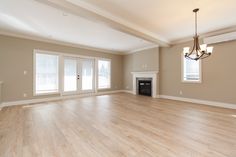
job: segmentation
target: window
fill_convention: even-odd
[[[34,62],[33,90],[33,94],[36,95],[61,94],[61,95],[74,94],[80,94],[84,93],[97,92],[98,89],[107,89],[111,88],[111,59],[99,59],[95,57],[73,55],[62,53],[52,52],[41,50],[34,50],[34,59],[33,64]]]
[[[55,93],[59,91],[59,84],[58,86],[59,80],[59,64],[58,66],[59,60],[59,56],[50,54],[40,53],[36,52],[38,53],[35,53],[35,93],[36,95],[41,94],[51,93]]]
[[[98,60],[98,89],[103,89],[110,88],[111,84],[111,75],[110,77],[111,73],[110,71],[111,69],[111,64],[110,60]]]
[[[191,82],[195,83],[193,82],[200,83],[201,81],[201,60],[196,61],[194,60],[186,59],[183,53],[182,58],[182,81],[185,82]]]

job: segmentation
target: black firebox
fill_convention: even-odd
[[[138,80],[138,93],[139,95],[152,96],[152,81],[150,80]]]

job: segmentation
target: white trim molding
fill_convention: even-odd
[[[200,40],[201,39],[202,39],[210,37],[221,35],[229,33],[234,32],[236,31],[236,27],[235,25],[233,26],[221,29],[215,30],[216,31],[212,31],[205,33],[201,34]],[[170,42],[171,45],[175,45],[191,41],[194,39],[192,38],[194,37],[190,36],[185,38],[175,40]]]
[[[133,76],[133,94],[136,95],[137,93],[137,78],[151,78],[152,80],[152,97],[156,98],[157,88],[157,77],[158,71],[144,71],[142,72],[131,72],[131,73]]]
[[[224,103],[223,102],[211,101],[198,99],[194,99],[190,98],[180,97],[165,95],[160,95],[156,97],[160,98],[174,100],[180,101],[193,103],[205,105],[217,107],[219,107],[231,109],[236,109],[236,104]]]
[[[158,45],[150,45],[152,46],[148,46],[146,47],[140,48],[133,50],[132,50],[128,52],[126,52],[128,53],[124,55],[128,55],[134,53],[135,53],[146,50],[157,48],[160,46]]]
[[[78,95],[72,95],[52,97],[35,99],[23,100],[7,102],[0,103],[0,112],[3,107],[21,105],[31,104],[40,103],[54,101],[62,100],[79,98],[91,96],[107,95],[111,94],[120,93],[125,93],[134,94],[133,91],[129,90],[116,90],[114,91],[110,91],[94,93],[89,93]],[[174,100],[179,101],[187,102],[199,104],[211,106],[225,108],[232,109],[236,109],[236,104],[225,103],[221,102],[211,101],[198,99],[194,99],[190,98],[180,97],[165,95],[157,95],[152,97],[157,98],[158,98]]]
[[[133,94],[133,91],[129,90],[121,90],[121,92],[126,93]]]
[[[40,103],[54,101],[69,99],[79,98],[84,97],[92,96],[107,95],[111,94],[125,92],[122,90],[116,90],[114,91],[109,91],[94,93],[88,93],[77,95],[66,95],[54,97],[42,98],[30,99],[26,100],[12,101],[8,102],[4,102],[1,104],[0,105],[0,111],[1,109],[1,108],[9,106],[23,105],[30,104]]]

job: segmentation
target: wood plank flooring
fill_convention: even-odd
[[[110,95],[89,97],[62,101],[51,102],[32,105],[26,105],[3,108],[0,112],[0,157],[236,157],[236,110],[225,109],[162,99],[155,99],[148,97],[138,96],[122,93]]]

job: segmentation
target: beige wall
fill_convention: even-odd
[[[1,91],[2,87],[2,83],[0,81],[0,105],[2,102],[2,92]]]
[[[13,37],[1,36],[0,34],[0,81],[4,81],[2,92],[3,101],[12,101],[28,99],[37,98],[41,97],[33,97],[33,50],[36,49],[61,52],[66,53],[82,55],[108,58],[112,60],[112,74],[111,78],[112,82],[111,81],[112,86],[110,90],[118,90],[123,88],[123,76],[122,78],[123,70],[123,56],[88,50],[76,48],[41,42],[30,40],[22,39]],[[28,71],[28,75],[23,75],[24,70]],[[23,93],[27,93],[25,94],[29,95],[25,98],[23,97]]]
[[[124,84],[124,89],[128,90],[132,90],[132,76],[131,72],[148,71],[158,71],[159,69],[159,48],[155,48],[151,49],[145,50],[131,54],[124,56],[124,63],[123,65],[124,77],[123,79],[124,81],[123,86]],[[157,82],[157,86],[159,86],[158,84]],[[158,89],[157,94],[159,91]]]
[[[232,41],[213,45],[214,49],[212,56],[203,60],[202,63],[202,84],[184,83],[181,82],[181,54],[183,47],[192,45],[192,42],[176,45],[169,48],[160,48],[160,91],[162,95],[166,95],[173,96],[190,98],[206,100],[230,103],[236,104],[236,41]],[[180,91],[184,92],[180,95]]]
[[[201,84],[185,83],[181,83],[181,56],[182,48],[193,44],[191,42],[180,44],[167,48],[160,48],[156,48],[145,50],[139,52],[124,56],[117,55],[82,49],[41,42],[36,41],[4,36],[0,36],[0,81],[4,81],[2,95],[4,101],[12,101],[36,98],[41,98],[39,97],[33,97],[33,49],[38,49],[89,56],[109,58],[112,60],[112,86],[111,90],[117,90],[121,89],[132,90],[132,71],[159,71],[159,59],[160,61],[160,86],[159,86],[161,95],[165,95],[198,99],[223,102],[236,104],[236,82],[235,84],[236,74],[235,70],[236,66],[236,41],[228,42],[214,45],[214,52],[212,56],[203,60],[202,65],[203,82]],[[28,71],[28,75],[23,75],[24,70]],[[24,92],[28,95],[25,99],[23,96]],[[182,91],[183,95],[180,95],[180,91]]]

